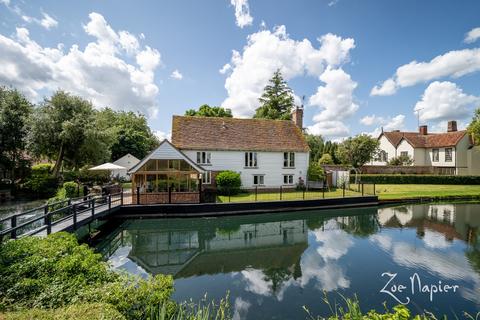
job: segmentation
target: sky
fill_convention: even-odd
[[[309,132],[336,140],[362,133],[377,135],[383,130],[417,130],[418,123],[429,126],[429,131],[445,131],[447,120],[457,120],[461,129],[468,125],[476,106],[480,106],[480,39],[480,1],[412,0],[297,0],[230,0],[120,1],[108,0],[46,1],[0,0],[0,84],[17,88],[34,102],[40,102],[60,88],[89,99],[97,108],[110,107],[117,110],[132,110],[145,114],[152,129],[161,138],[170,136],[172,115],[182,115],[187,110],[205,104],[230,108],[236,117],[251,117],[258,106],[258,98],[275,70],[280,69],[294,93],[296,103],[305,107],[304,125]]]

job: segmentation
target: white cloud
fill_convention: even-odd
[[[234,6],[235,11],[236,23],[240,28],[244,28],[246,26],[252,25],[253,19],[253,18],[250,14],[249,3],[248,5],[248,0],[231,0],[231,5]]]
[[[10,0],[0,0],[0,3],[5,4],[3,5],[9,6],[10,4]]]
[[[225,74],[230,70],[231,70],[232,67],[231,66],[229,63],[226,63],[219,71],[219,73],[224,74]]]
[[[23,20],[28,23],[35,23],[43,27],[48,30],[50,30],[50,29],[58,26],[58,21],[49,15],[45,13],[42,13],[43,18],[39,19],[23,14],[19,7],[15,7],[13,12],[15,12],[21,16],[22,20]]]
[[[469,31],[466,35],[464,41],[466,43],[472,43],[476,41],[480,38],[480,26]]]
[[[59,44],[56,48],[43,47],[30,38],[29,31],[24,28],[18,28],[15,37],[10,38],[0,34],[0,84],[13,86],[25,92],[30,98],[39,100],[40,93],[51,92],[56,89],[61,88],[89,99],[97,106],[107,106],[144,112],[155,113],[158,88],[154,82],[154,70],[160,63],[160,54],[157,50],[146,47],[142,50],[132,45],[133,36],[125,37],[126,32],[116,33],[99,13],[91,13],[89,22],[84,28],[86,32],[97,39],[87,44],[83,51],[77,45],[73,45],[68,52],[63,52],[63,45]],[[136,56],[137,65],[127,63],[123,57],[129,51]]]
[[[405,115],[401,114],[397,115],[393,117],[383,118],[385,117],[378,117],[374,115],[365,117],[360,120],[361,123],[368,126],[376,124],[377,125],[381,125],[381,127],[377,127],[374,131],[365,133],[374,137],[378,137],[382,131],[382,127],[384,131],[403,130],[405,129]]]
[[[463,119],[469,116],[474,105],[474,103],[480,102],[479,97],[465,94],[456,84],[448,81],[442,82],[435,81],[428,86],[422,96],[421,100],[417,102],[414,108],[414,111],[420,111],[420,121],[435,121],[450,120]]]
[[[245,319],[249,309],[251,305],[251,303],[242,299],[241,297],[237,297],[235,300],[234,307],[234,311],[233,320],[238,320]]]
[[[480,70],[480,48],[474,48],[447,52],[447,53],[438,56],[428,62],[421,62],[413,61],[398,68],[395,74],[392,78],[386,80],[382,85],[374,87],[371,91],[371,95],[393,95],[399,88],[411,86],[432,80],[444,77],[450,77],[457,78]]]
[[[45,13],[42,13],[43,17],[40,21],[40,23],[44,28],[48,30],[54,27],[57,27],[58,25],[58,21],[53,18],[49,15]]]
[[[225,86],[228,96],[221,106],[232,109],[235,116],[245,117],[253,114],[258,105],[258,100],[265,86],[275,71],[279,68],[287,81],[293,78],[303,76],[307,74],[318,77],[323,74],[327,66],[334,68],[348,61],[350,50],[355,47],[354,40],[349,38],[345,39],[332,34],[324,35],[318,39],[320,45],[318,49],[313,47],[312,43],[306,39],[299,41],[290,38],[286,31],[285,26],[278,26],[273,31],[267,30],[262,30],[248,36],[246,45],[243,49],[243,53],[233,50],[231,61],[221,69],[221,73],[231,70],[225,82]],[[332,70],[323,75],[323,79],[329,81],[326,86],[333,89],[342,85],[345,90],[355,82],[341,83],[332,78],[351,78],[342,70]],[[340,97],[343,102],[349,98]],[[317,127],[311,130],[321,129]],[[296,96],[297,101],[301,100]]]
[[[177,69],[173,71],[170,76],[173,79],[179,80],[183,79],[183,76]]]
[[[164,132],[160,130],[157,130],[152,133],[160,140],[158,141],[162,141],[166,139],[170,141],[171,139],[171,132]]]
[[[307,128],[310,133],[319,134],[325,136],[341,138],[346,136],[350,133],[348,127],[342,122],[350,117],[357,111],[359,106],[353,101],[353,92],[357,86],[357,83],[351,79],[350,75],[345,72],[341,69],[332,69],[328,66],[324,73],[318,78],[326,84],[317,88],[317,92],[309,98],[309,105],[320,107],[321,111],[313,117],[315,124]]]

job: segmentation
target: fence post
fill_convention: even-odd
[[[362,183],[361,186],[362,196],[364,196],[364,183]]]
[[[77,215],[76,204],[73,204],[72,208],[73,212],[73,227],[75,231],[77,229],[76,224],[77,226]]]
[[[168,204],[171,204],[171,198],[172,192],[171,188],[172,189],[170,185],[168,188]]]
[[[373,195],[376,195],[376,186],[374,182],[373,185]]]
[[[17,233],[15,227],[16,229],[17,223],[17,217],[18,216],[14,215],[12,217],[11,215],[11,220],[10,225],[13,230],[11,232],[11,239],[16,239],[17,237]]]
[[[322,187],[322,198],[325,199],[325,191],[326,187],[325,183]]]
[[[51,234],[51,215],[49,213],[48,206],[47,204],[44,208],[44,224],[46,225],[47,229],[47,235]]]
[[[345,197],[345,192],[346,184],[347,183],[343,182],[343,197]]]
[[[258,192],[258,186],[255,186],[255,202],[257,202]]]
[[[303,196],[302,194],[303,200],[305,200],[305,194],[306,190],[304,187],[302,190]]]
[[[137,205],[140,204],[140,187],[137,187]]]
[[[280,200],[282,200],[282,186],[280,186],[280,195],[279,193],[280,197]]]
[[[95,214],[95,198],[92,198],[90,202],[91,204],[91,212],[93,218]]]
[[[232,189],[228,188],[228,196],[229,204],[231,201],[231,190]]]
[[[112,196],[110,193],[108,196],[108,210],[110,213],[111,209],[112,200]]]
[[[123,206],[124,201],[123,197],[124,197],[123,187],[121,191],[121,196],[120,201],[121,199],[121,204],[119,205]]]

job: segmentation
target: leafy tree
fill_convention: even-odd
[[[225,109],[221,107],[212,107],[207,104],[203,104],[205,105],[200,106],[198,110],[192,109],[187,110],[185,113],[186,116],[192,116],[211,117],[232,117],[232,113],[230,109]]]
[[[216,177],[216,183],[218,190],[221,194],[225,194],[234,195],[239,193],[241,185],[241,178],[239,173],[230,170],[226,170],[219,173]]]
[[[111,138],[108,133],[98,129],[98,124],[95,115],[96,113],[91,103],[77,96],[70,95],[69,93],[62,91],[57,91],[50,99],[46,99],[35,111],[29,139],[29,146],[33,154],[39,157],[44,156],[56,161],[53,170],[53,175],[58,176],[64,161],[68,162],[70,166],[77,168],[86,163],[96,163],[108,160],[110,156],[110,148]]]
[[[476,145],[480,145],[480,108],[477,108],[474,113],[473,119],[472,120],[468,127],[468,131],[473,137],[474,142]]]
[[[9,171],[11,176],[15,180],[17,177],[17,170],[25,166],[25,152],[29,127],[29,118],[33,110],[32,104],[17,90],[0,87],[0,165],[5,171]]]
[[[318,162],[321,166],[322,164],[329,165],[334,164],[334,163],[333,159],[331,155],[327,153],[326,153],[321,156],[321,157],[318,161]]]
[[[279,69],[278,69],[270,80],[268,85],[264,87],[264,92],[259,100],[261,105],[256,111],[254,118],[276,119],[287,120],[291,119],[291,111],[294,106],[294,100],[292,91],[288,86]]]
[[[111,160],[114,161],[129,153],[140,159],[144,158],[148,153],[159,145],[159,141],[148,126],[147,120],[144,115],[138,113],[121,111],[116,112],[109,108],[98,112],[97,116],[98,126],[100,130],[108,133],[112,137],[111,154]]]
[[[373,156],[378,153],[379,142],[378,140],[369,136],[369,135],[362,134],[354,137],[350,137],[339,144],[336,153],[337,158],[344,164],[353,166],[354,168],[358,168],[362,166],[366,163],[372,160]]]
[[[409,155],[401,155],[397,157],[395,157],[389,160],[388,165],[397,166],[408,166],[412,165],[414,161],[413,160]]]
[[[319,135],[307,134],[305,134],[305,139],[310,148],[310,161],[313,162],[318,162],[319,158],[320,158],[324,151],[324,147],[325,145],[323,137]]]

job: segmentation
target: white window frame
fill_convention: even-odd
[[[292,174],[287,174],[283,175],[283,185],[290,185],[288,186],[294,185],[294,175]]]
[[[211,184],[211,171],[204,171],[204,173],[202,175],[202,183],[203,185],[207,185]]]
[[[409,155],[408,151],[401,151],[400,154],[400,156],[404,156],[405,155],[407,157],[409,157]]]
[[[453,148],[445,148],[445,162],[452,162],[453,160]],[[447,150],[449,150],[449,158],[447,158]]]
[[[265,185],[264,182],[264,176],[263,174],[259,174],[257,175],[253,175],[253,181],[252,181],[254,186],[261,186]],[[255,179],[257,178],[257,183],[255,183]]]
[[[244,157],[245,164],[245,168],[257,168],[258,166],[258,157],[257,152],[245,152]]]
[[[197,164],[206,165],[210,165],[211,163],[211,154],[210,152],[202,151],[198,151],[196,154],[196,162]]]
[[[432,162],[439,162],[439,149],[437,148],[433,148],[432,151]]]
[[[283,155],[283,167],[286,168],[295,168],[295,152],[284,152]]]

